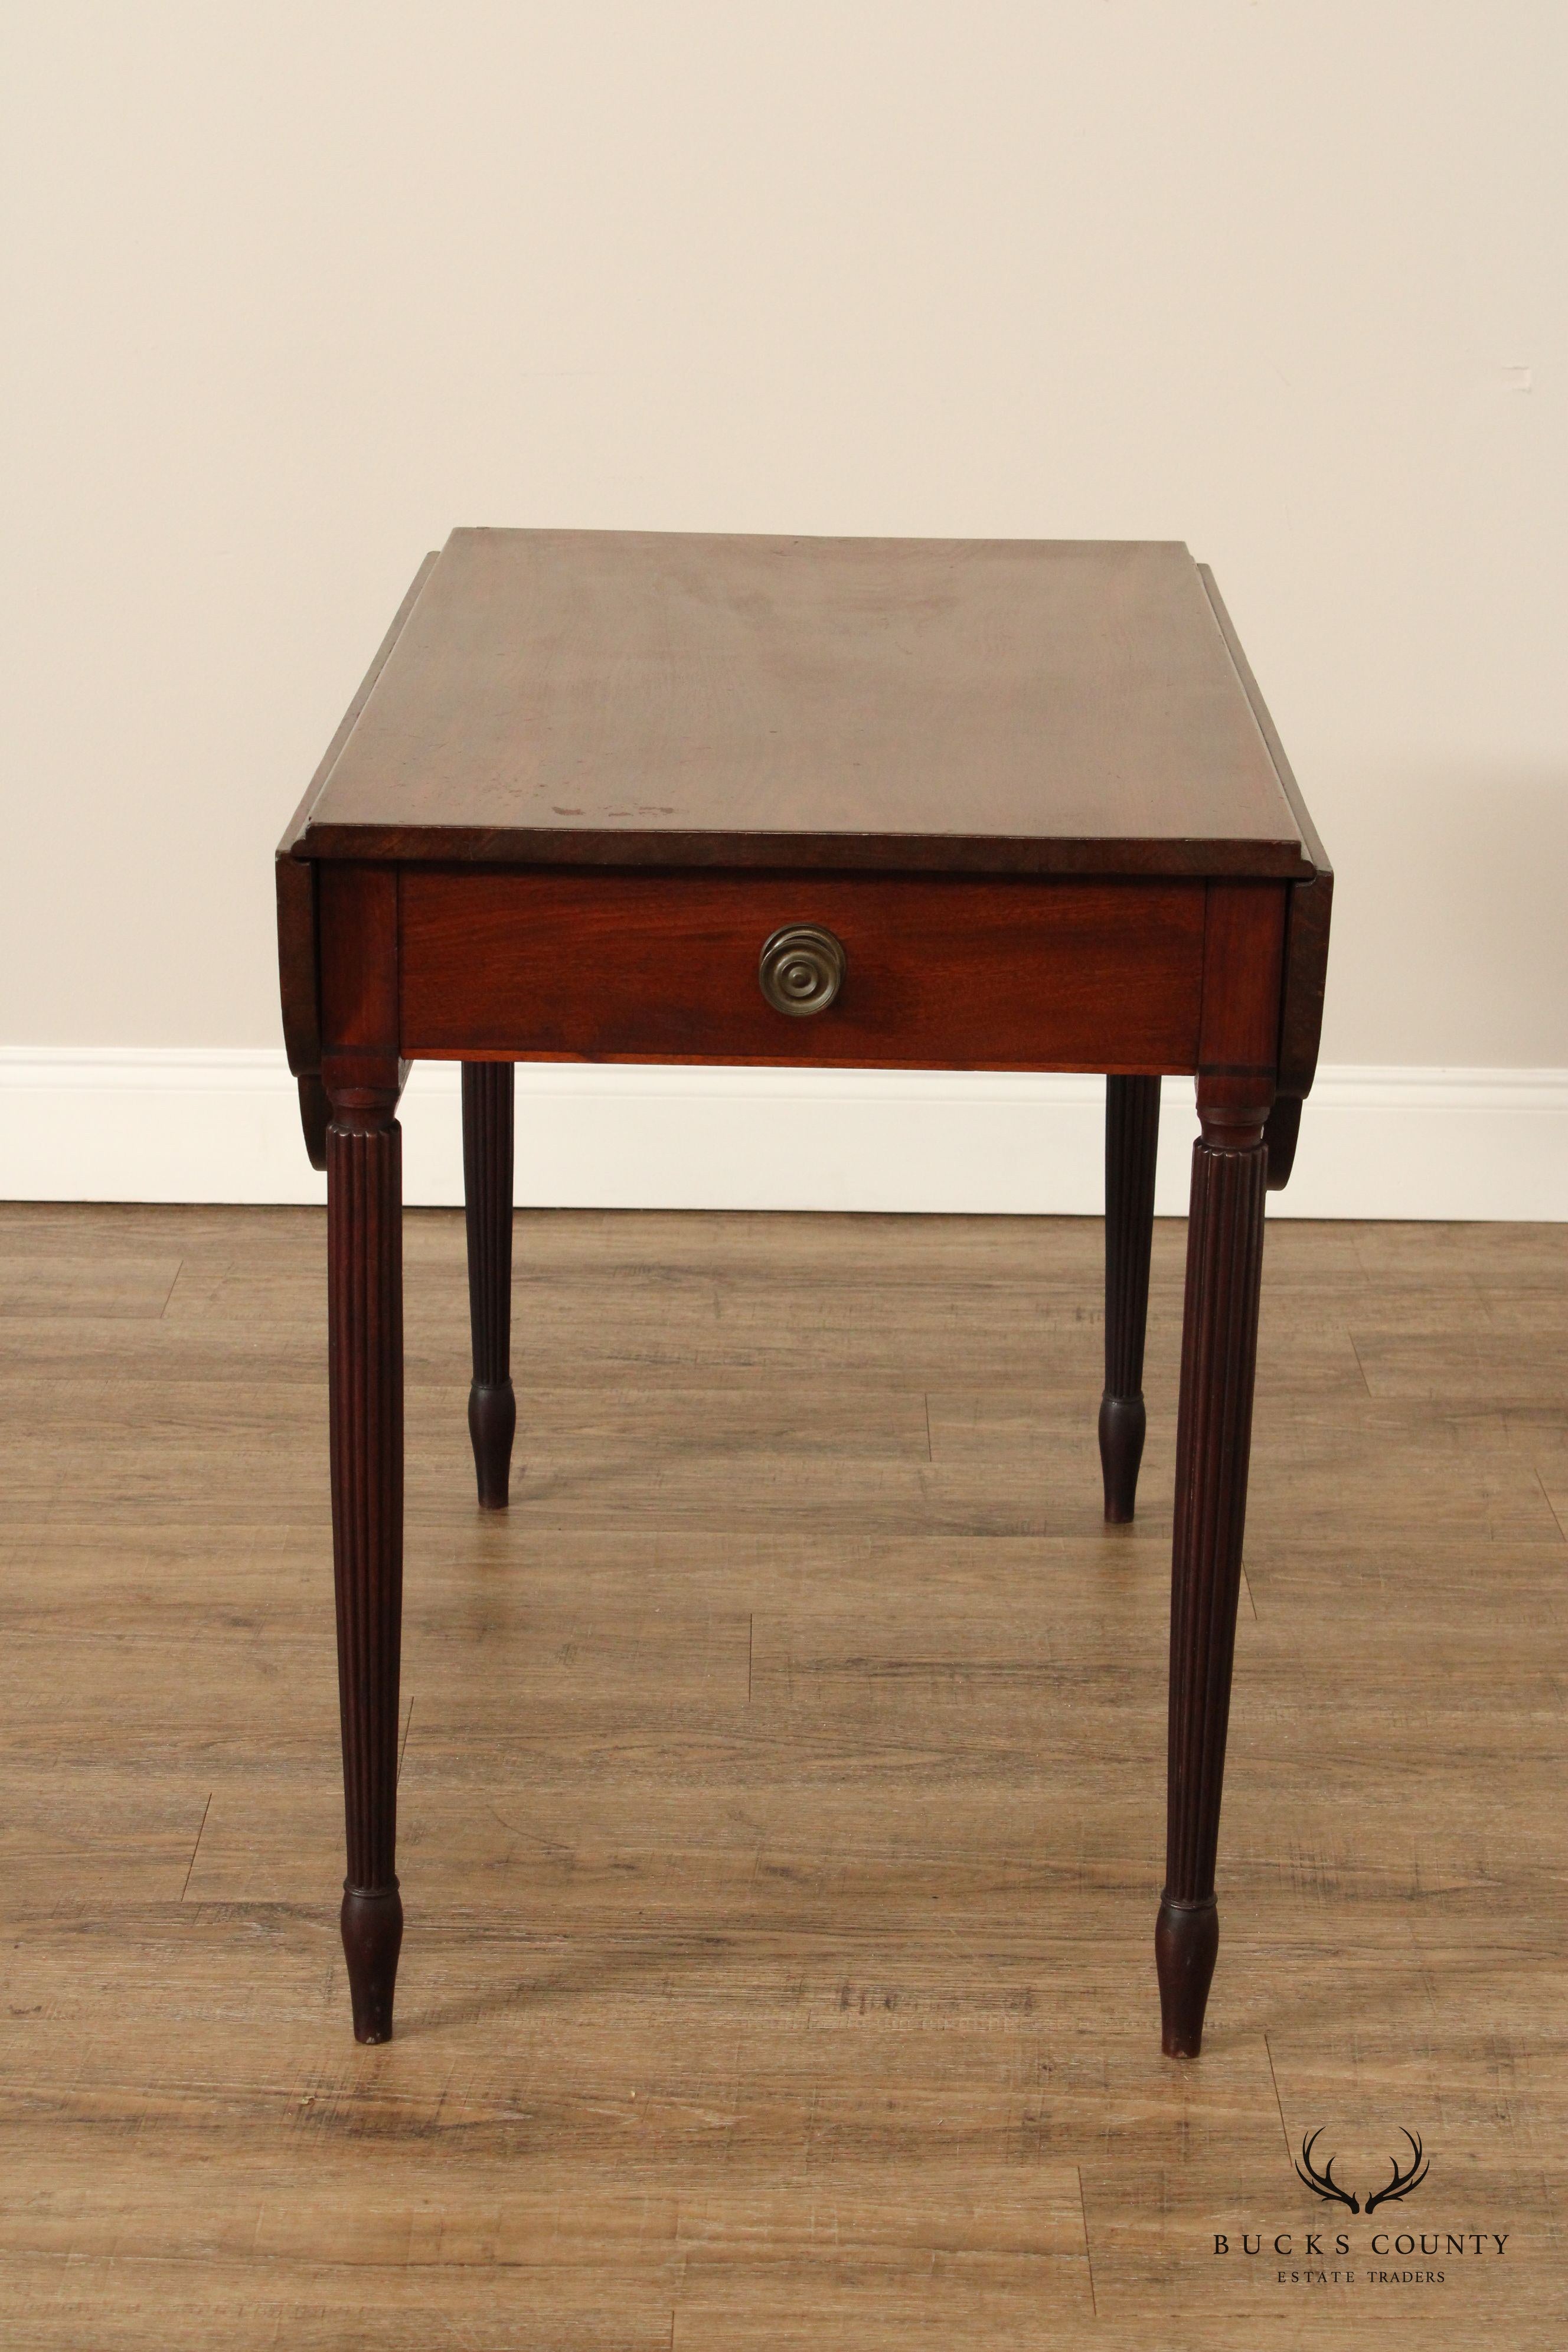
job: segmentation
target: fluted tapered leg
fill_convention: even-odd
[[[1106,1520],[1118,1523],[1131,1521],[1147,1423],[1142,1386],[1147,1318],[1161,1087],[1160,1077],[1110,1076],[1107,1080],[1105,1156],[1106,1246],[1105,1385],[1100,1410],[1099,1429]]]
[[[1215,1876],[1247,1484],[1268,1161],[1260,1129],[1209,1132],[1194,1145],[1186,1273],[1173,1569],[1166,1880],[1155,1937],[1164,2052],[1174,2058],[1197,2056],[1218,1941]]]
[[[510,1302],[513,1229],[514,1066],[511,1063],[464,1063],[462,1072],[465,1188],[473,1373],[468,1412],[480,1506],[500,1510],[508,1507],[510,1466],[516,1422],[515,1396],[510,1374]]]
[[[395,1861],[398,1748],[404,1459],[400,1129],[390,1112],[334,1108],[327,1136],[331,1489],[347,1860],[341,1922],[357,2041],[380,2043],[391,2037],[394,1991],[403,1922]]]

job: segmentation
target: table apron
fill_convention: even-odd
[[[584,873],[404,866],[398,878],[399,1033],[404,1055],[674,1060],[815,1066],[1189,1071],[1198,1066],[1207,886],[1201,880],[982,880],[882,876]],[[759,987],[759,955],[771,934],[787,924],[820,925],[842,942],[847,968],[837,999],[825,1011],[798,1018],[775,1011]]]

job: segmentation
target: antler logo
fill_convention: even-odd
[[[1353,2215],[1363,2210],[1356,2196],[1333,2181],[1331,2158],[1320,2173],[1312,2162],[1312,2150],[1321,2133],[1322,2127],[1303,2137],[1301,2158],[1295,2168],[1299,2179],[1323,2200],[1343,2203]],[[1405,2129],[1403,2135],[1410,2145],[1413,2158],[1407,2170],[1403,2170],[1397,2159],[1393,2160],[1390,2184],[1366,2197],[1364,2210],[1369,2216],[1379,2205],[1405,2198],[1426,2178],[1427,2164],[1419,2137]]]
[[[1426,2168],[1419,2137],[1406,2130],[1403,2133],[1412,2147],[1412,2161],[1408,2170],[1403,2173],[1397,2158],[1392,2161],[1392,2177],[1389,2186],[1366,2198],[1365,2210],[1369,2215],[1382,2203],[1397,2200],[1406,2195],[1425,2179]]]
[[[1295,2167],[1299,2178],[1321,2198],[1328,2201],[1338,2201],[1347,2206],[1353,2215],[1361,2212],[1360,2201],[1355,2196],[1331,2180],[1331,2158],[1321,2175],[1312,2165],[1311,2151],[1322,2131],[1321,2127],[1303,2138],[1301,2160]]]

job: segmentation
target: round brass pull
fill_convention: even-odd
[[[777,1011],[793,1018],[824,1013],[837,997],[847,969],[844,946],[830,931],[816,925],[799,924],[779,928],[764,943],[759,963],[759,984],[765,1000]]]

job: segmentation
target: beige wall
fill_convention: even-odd
[[[29,1044],[263,1045],[276,1041],[269,850],[419,556],[457,521],[853,532],[1183,537],[1215,567],[1342,876],[1326,1055],[1340,1063],[1568,1066],[1566,583],[1563,104],[1568,14],[1561,0],[934,0],[550,5],[43,0],[4,9],[5,663],[2,1038]]]

